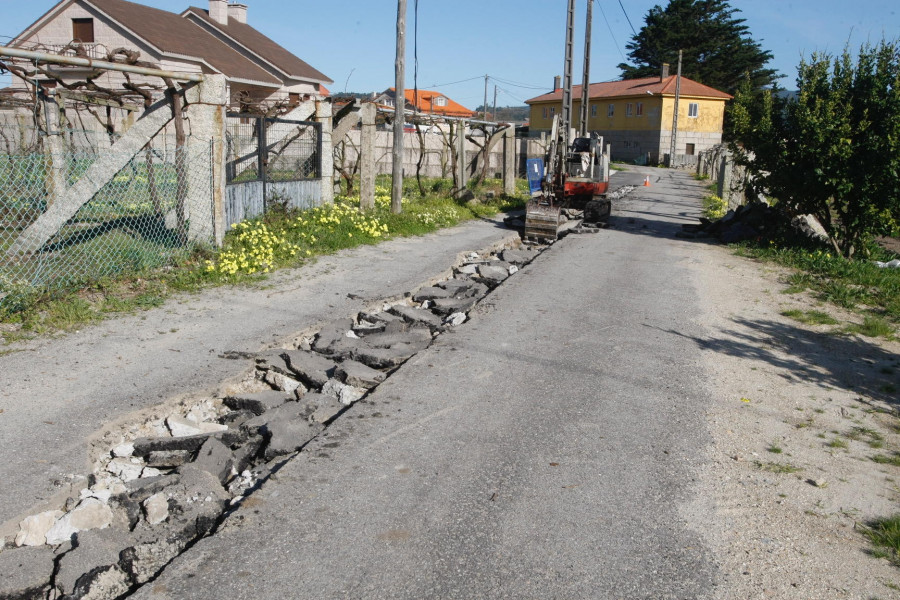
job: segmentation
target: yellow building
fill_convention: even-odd
[[[600,134],[612,148],[611,152],[613,160],[632,160],[646,158],[650,164],[663,162],[670,149],[675,99],[676,76],[667,74],[666,64],[661,77],[646,78],[589,84],[588,131]],[[732,96],[682,76],[679,103],[679,111],[675,155],[692,155],[721,143],[725,104]],[[553,117],[561,111],[563,89],[559,88],[550,93],[526,101],[530,108],[530,131],[535,132],[550,132]],[[572,128],[580,129],[582,86],[573,86]]]

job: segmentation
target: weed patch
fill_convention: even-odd
[[[900,513],[889,517],[880,519],[870,522],[865,532],[873,546],[872,556],[888,558],[896,564],[900,564]]]
[[[838,321],[826,313],[821,311],[813,310],[806,311],[793,309],[781,312],[782,316],[783,315],[805,324],[816,325],[833,325],[838,324]]]

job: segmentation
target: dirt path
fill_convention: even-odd
[[[790,295],[783,293],[785,270],[736,256],[722,246],[704,246],[694,267],[704,300],[706,339],[695,340],[705,351],[711,395],[717,399],[708,412],[708,425],[714,441],[709,450],[711,463],[702,475],[704,489],[714,500],[722,531],[711,532],[720,562],[722,599],[773,598],[850,598],[855,599],[900,598],[900,569],[868,554],[869,545],[859,529],[873,518],[889,516],[898,511],[900,467],[873,462],[873,455],[892,455],[900,446],[896,414],[900,381],[900,343],[828,333],[836,327],[803,325],[781,314],[788,309],[823,310],[843,322],[859,319],[832,306],[822,306],[806,294]]]

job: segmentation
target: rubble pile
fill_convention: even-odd
[[[21,522],[16,536],[0,547],[0,599],[40,599],[116,598],[149,581],[174,558],[200,538],[213,532],[230,508],[248,497],[277,469],[412,356],[429,346],[437,335],[466,321],[468,312],[484,296],[534,258],[541,249],[524,247],[484,256],[470,252],[447,280],[416,290],[403,301],[329,323],[290,348],[279,348],[257,353],[229,352],[222,357],[253,362],[243,384],[223,397],[205,399],[175,413],[130,428],[96,463],[86,488],[57,509],[29,516]]]
[[[779,215],[775,209],[767,204],[756,202],[751,204],[743,205],[729,211],[720,219],[713,221],[706,218],[700,218],[700,224],[688,224],[682,225],[682,231],[678,233],[677,237],[692,239],[699,238],[716,238],[725,243],[734,243],[742,241],[761,238],[767,231],[773,231],[780,223]]]

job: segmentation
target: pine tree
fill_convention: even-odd
[[[619,65],[624,79],[657,76],[663,63],[677,64],[679,49],[683,51],[683,76],[728,93],[734,94],[748,73],[754,90],[774,83],[778,75],[775,70],[764,67],[772,58],[771,52],[762,49],[759,43],[753,40],[743,19],[733,17],[740,11],[731,7],[726,0],[670,0],[666,7],[655,6],[647,13],[644,26],[627,46],[632,64],[623,63]]]

